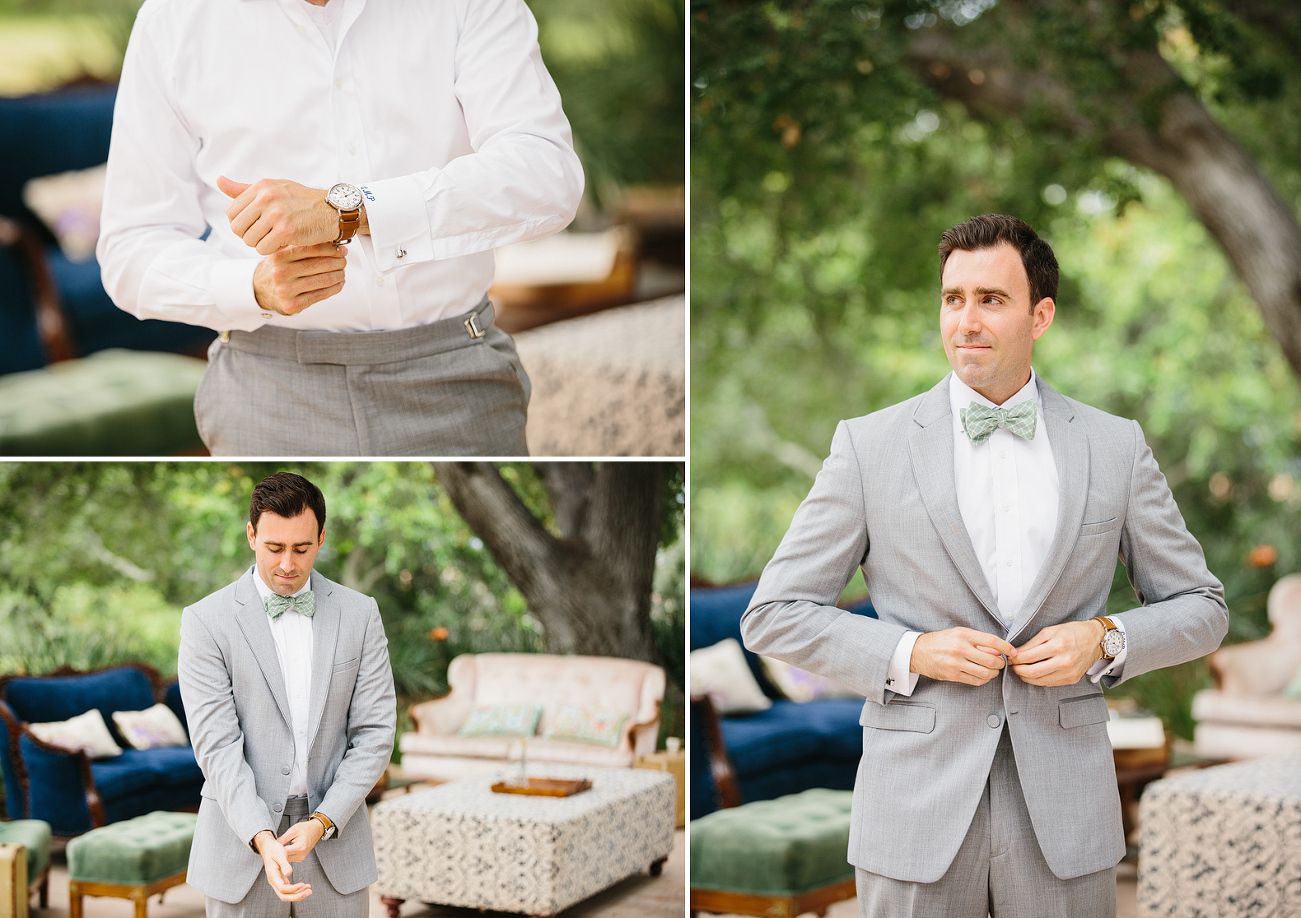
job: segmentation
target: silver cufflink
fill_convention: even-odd
[[[406,249],[399,247],[395,254],[396,258],[400,259],[406,256]]]

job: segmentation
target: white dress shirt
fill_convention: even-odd
[[[1060,493],[1060,483],[1043,412],[1034,370],[1027,384],[999,407],[963,383],[954,373],[950,377],[949,391],[953,428],[955,484],[959,510],[981,568],[995,598],[1007,635],[1018,629],[1020,616],[1034,612],[1022,606],[1044,563],[1056,531]],[[1011,408],[1033,398],[1037,405],[1036,435],[1029,441],[1000,426],[983,443],[974,444],[963,429],[960,411],[973,402],[990,407]],[[920,632],[906,632],[891,659],[887,675],[887,686],[900,694],[911,695],[919,677],[909,669],[914,644]],[[1095,684],[1105,675],[1120,674],[1126,655],[1124,651],[1113,660],[1100,659],[1088,672]]]
[[[285,682],[294,738],[294,760],[291,766],[289,796],[304,796],[308,794],[307,777],[309,709],[312,679],[313,637],[312,619],[292,610],[287,610],[277,619],[269,622],[276,649],[277,657]],[[254,582],[264,606],[274,591],[264,581],[254,565]],[[310,575],[308,584],[292,595],[297,596],[311,589]]]
[[[402,329],[465,313],[479,304],[493,281],[493,248],[559,231],[571,220],[583,190],[583,177],[557,90],[540,57],[535,20],[522,0],[331,0],[323,11],[301,0],[147,0],[139,12],[128,46],[115,109],[98,252],[105,288],[120,307],[136,315],[229,330],[253,330],[265,324],[294,328],[362,331]],[[219,175],[248,184],[261,178],[288,179],[321,190],[343,181],[362,187],[371,235],[357,235],[348,247],[344,289],[292,318],[262,311],[253,295],[252,274],[261,257],[232,232],[225,212],[231,201],[215,184]]]

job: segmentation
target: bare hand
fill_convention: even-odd
[[[1102,655],[1101,641],[1106,628],[1100,623],[1091,621],[1069,622],[1045,628],[1009,656],[1013,672],[1026,683],[1042,686],[1062,686],[1077,683]]]
[[[303,861],[307,855],[323,837],[325,829],[321,822],[313,817],[292,825],[278,840],[284,848],[288,862],[295,863]]]
[[[964,626],[919,635],[914,645],[909,670],[933,679],[962,683],[975,686],[983,685],[992,679],[1004,666],[1003,655],[1013,653],[1015,648],[1003,639]]]
[[[277,896],[283,901],[300,901],[311,894],[311,887],[307,883],[290,884],[289,879],[292,869],[286,856],[286,850],[269,830],[264,830],[255,837],[255,844],[263,859],[266,878]]]
[[[313,188],[285,179],[262,179],[250,184],[238,183],[220,175],[217,181],[218,188],[234,200],[226,212],[233,232],[262,255],[269,255],[286,246],[304,246],[333,241],[339,236],[339,213],[325,201],[327,191]]]
[[[330,242],[308,246],[290,246],[279,250],[263,259],[254,270],[253,285],[258,304],[264,309],[289,316],[298,314],[312,305],[339,293],[344,286],[345,249]]]

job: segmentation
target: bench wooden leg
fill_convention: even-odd
[[[83,895],[77,882],[72,880],[69,885],[70,918],[83,918],[82,907],[82,901]]]

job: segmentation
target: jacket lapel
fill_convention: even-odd
[[[1040,378],[1039,382],[1044,418],[1059,478],[1059,496],[1057,525],[1050,549],[1017,617],[1020,626],[1009,637],[1010,641],[1026,629],[1036,616],[1063,572],[1078,539],[1087,499],[1089,475],[1089,446],[1082,424],[1067,401]]]
[[[332,582],[313,571],[312,584],[316,597],[315,613],[312,620],[313,638],[312,676],[308,720],[308,743],[309,757],[322,717],[328,693],[340,626],[341,611]]]
[[[252,578],[257,575],[255,570],[251,570],[238,581],[235,593],[236,619],[243,635],[263,674],[271,693],[286,724],[292,732],[292,722],[285,687],[284,676],[279,664],[273,637],[270,630],[270,621]]]
[[[923,397],[914,413],[915,427],[909,436],[908,443],[914,473],[922,501],[948,555],[975,596],[1006,632],[1007,627],[1000,616],[990,587],[976,556],[958,505],[955,484],[952,415],[949,399],[949,377],[947,376]]]

